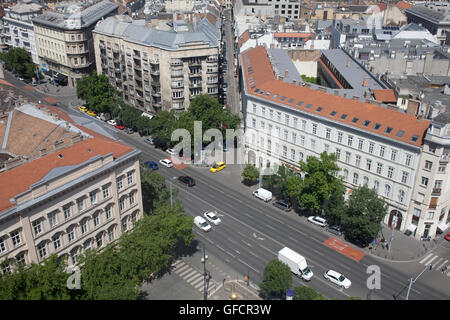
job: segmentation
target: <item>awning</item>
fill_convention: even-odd
[[[443,233],[448,227],[448,225],[443,222],[439,224],[438,227]]]
[[[412,224],[408,226],[407,230],[411,232],[412,233],[414,233],[417,228],[417,226],[413,224]]]

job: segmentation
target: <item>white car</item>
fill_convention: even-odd
[[[326,221],[325,219],[318,216],[309,216],[307,220],[312,223],[318,225],[322,227],[325,227],[326,225]]]
[[[171,155],[177,156],[178,155],[176,151],[174,150],[176,149],[168,149],[165,151]]]
[[[196,216],[194,219],[194,223],[197,227],[206,232],[209,232],[211,230],[211,226],[209,225],[207,221],[200,216]]]
[[[113,119],[109,120],[108,119],[107,123],[114,126],[117,125],[116,121]]]
[[[160,164],[168,168],[174,167],[173,166],[173,164],[171,160],[167,159],[163,159],[159,161]]]
[[[217,213],[211,212],[205,212],[204,215],[205,218],[209,221],[215,225],[217,225],[221,224],[221,221],[216,214]]]
[[[328,280],[346,289],[348,289],[351,285],[351,281],[343,275],[333,270],[327,270],[329,271],[325,272],[324,277]]]

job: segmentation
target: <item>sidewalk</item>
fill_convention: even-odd
[[[251,283],[248,287],[244,281],[240,280],[230,280],[232,281],[227,281],[222,285],[214,292],[210,295],[209,300],[236,300],[240,301],[245,300],[263,300],[259,297],[258,293],[259,289]]]

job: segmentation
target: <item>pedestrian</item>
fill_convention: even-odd
[[[441,270],[443,274],[444,273],[447,271],[448,268],[446,264],[445,266],[443,266]]]

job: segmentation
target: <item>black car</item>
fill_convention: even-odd
[[[188,176],[181,176],[177,179],[181,182],[186,184],[190,187],[191,187],[195,185],[195,180],[192,178]]]
[[[273,201],[273,206],[274,206],[286,212],[291,211],[291,205],[283,201],[279,200],[278,200],[274,202]]]
[[[335,225],[328,227],[326,230],[331,233],[336,234],[334,235],[340,236],[342,235],[342,231],[341,227],[337,226],[338,225]]]
[[[368,243],[364,240],[358,237],[354,236],[349,236],[348,235],[347,240],[356,245],[362,248],[363,248],[367,247]]]

